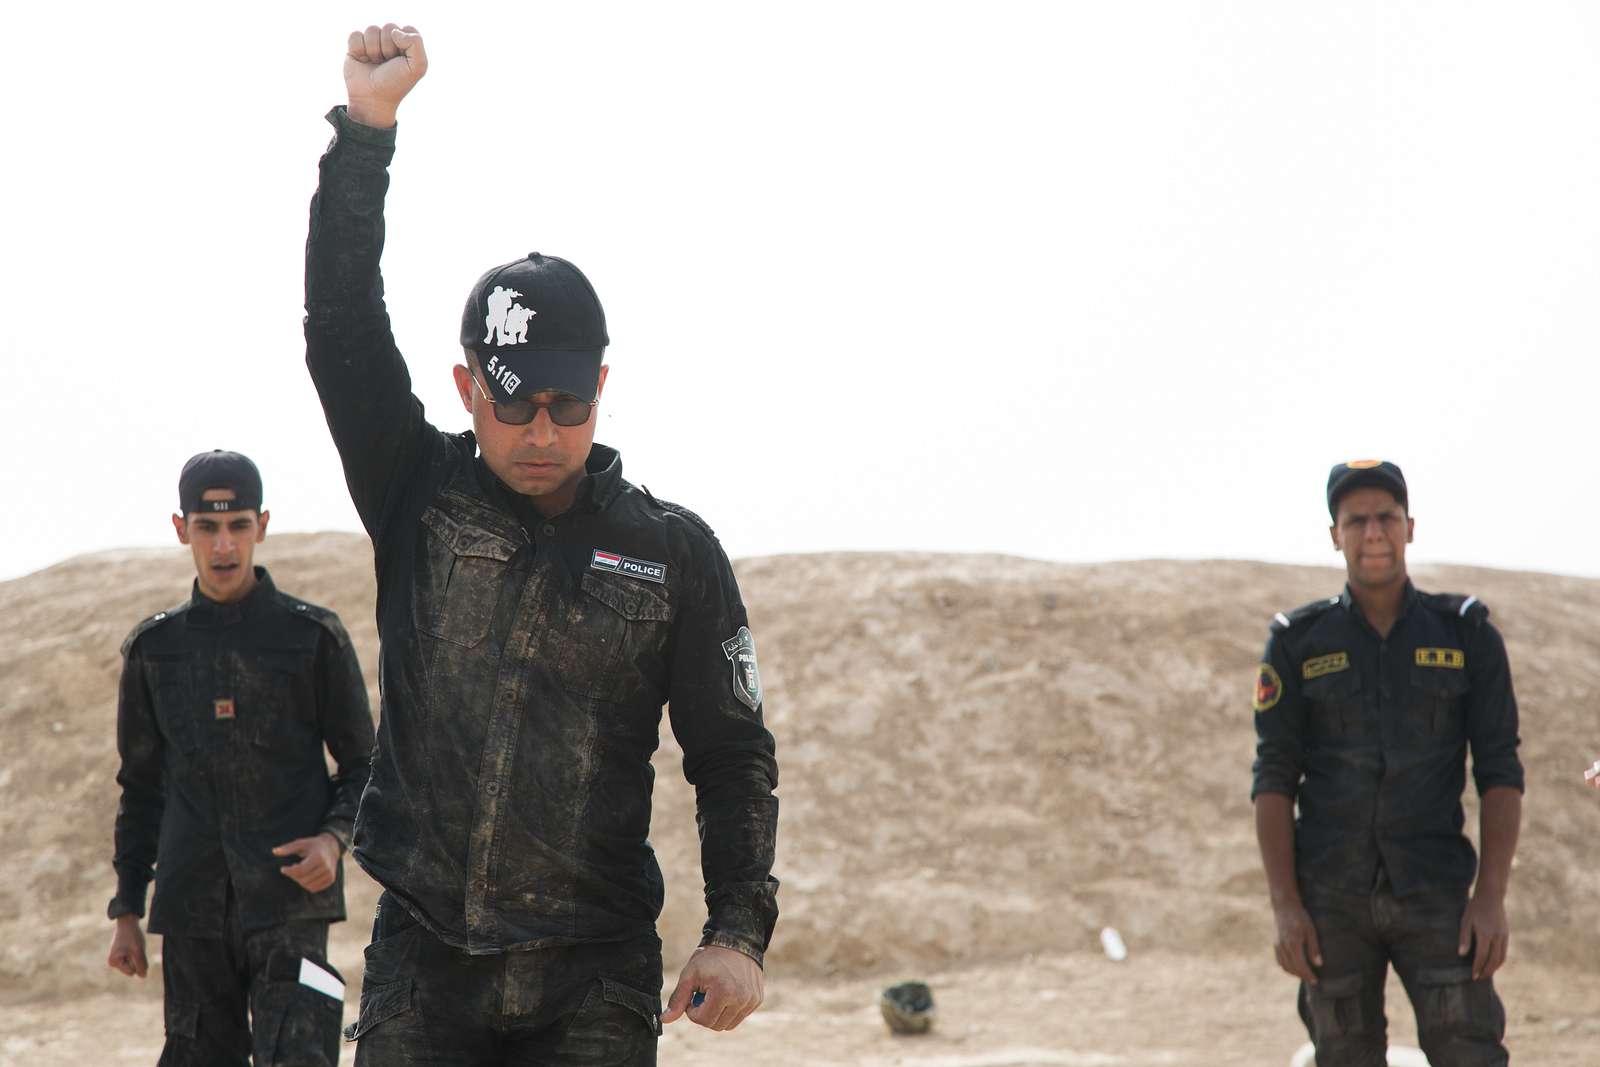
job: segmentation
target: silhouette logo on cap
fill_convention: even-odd
[[[485,298],[486,311],[485,322],[487,332],[483,340],[486,345],[492,341],[497,347],[526,343],[529,320],[538,312],[515,302],[523,293],[497,285]]]

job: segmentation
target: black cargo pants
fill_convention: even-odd
[[[661,943],[653,933],[625,942],[588,944],[475,956],[440,942],[387,891],[380,899],[371,942],[367,949],[358,1021],[344,1032],[357,1042],[356,1067],[500,1067],[654,1067],[660,1025]]]
[[[326,960],[328,920],[294,921],[247,933],[241,931],[231,891],[221,939],[165,935],[162,945],[166,1042],[157,1067],[311,1067],[337,1067],[343,1002],[300,982],[303,958],[337,976]]]
[[[1355,894],[1302,882],[1302,897],[1316,929],[1324,961],[1316,986],[1301,984],[1298,1009],[1316,1047],[1318,1067],[1385,1067],[1387,1039],[1384,993],[1388,964],[1392,962],[1413,1004],[1422,1048],[1433,1067],[1505,1067],[1509,1058],[1503,1042],[1506,1015],[1490,979],[1472,980],[1470,956],[1458,956],[1460,922],[1467,899],[1465,890],[1428,891],[1397,899],[1381,871],[1372,892]]]

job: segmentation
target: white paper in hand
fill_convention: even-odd
[[[344,998],[345,984],[327,970],[307,959],[302,958],[299,976],[300,983],[342,1002]]]

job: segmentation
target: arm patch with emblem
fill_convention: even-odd
[[[722,643],[723,653],[733,666],[733,691],[736,697],[753,711],[758,710],[761,700],[761,684],[753,635],[747,626],[741,626],[736,634]]]
[[[1282,681],[1275,668],[1269,663],[1264,662],[1259,665],[1255,688],[1254,709],[1258,713],[1266,711],[1276,705],[1281,698],[1283,690]]]

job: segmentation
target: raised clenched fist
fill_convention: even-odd
[[[351,118],[364,125],[382,128],[393,127],[399,104],[426,72],[428,63],[421,35],[411,26],[400,27],[390,22],[381,27],[373,26],[350,33],[343,70],[348,97],[348,111]]]

